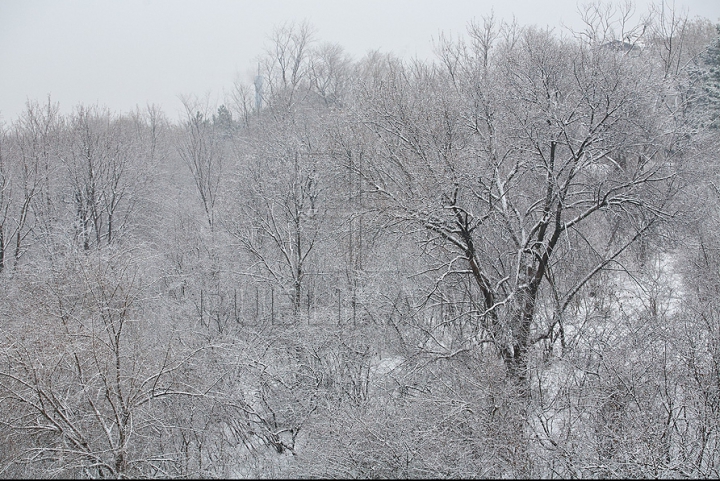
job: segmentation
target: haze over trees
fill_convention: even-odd
[[[80,105],[64,116],[51,99],[28,102],[25,112],[0,130],[0,477],[720,477],[720,168],[715,160],[720,143],[720,30],[707,19],[688,18],[661,4],[631,25],[631,5],[592,4],[582,11],[584,30],[559,32],[508,23],[489,16],[469,23],[465,37],[438,39],[436,60],[424,63],[375,52],[355,61],[340,46],[321,42],[308,24],[286,24],[271,34],[255,85],[237,84],[223,106],[186,95],[184,119],[173,123],[155,106],[120,115],[102,107]]]

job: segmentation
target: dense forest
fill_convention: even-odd
[[[438,38],[435,61],[406,60],[376,52],[356,61],[337,45],[320,42],[308,24],[286,24],[273,31],[253,85],[237,83],[223,105],[185,96],[186,118],[172,122],[156,105],[121,115],[99,105],[78,105],[66,116],[52,99],[29,101],[23,114],[0,129],[0,477],[565,477],[720,477],[720,34],[715,24],[658,7],[634,25],[627,6],[596,4],[582,11],[583,31],[554,31],[485,18],[469,23],[466,36]]]

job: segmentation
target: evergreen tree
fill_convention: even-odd
[[[720,24],[716,27],[718,34],[716,37],[708,46],[703,54],[701,55],[699,64],[693,75],[696,86],[696,98],[694,103],[700,114],[701,123],[712,128],[716,128],[720,127]]]
[[[219,107],[217,111],[217,115],[213,115],[213,122],[223,137],[227,137],[232,135],[236,128],[236,122],[232,119],[232,114],[224,104]]]

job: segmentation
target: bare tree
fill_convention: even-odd
[[[341,104],[347,92],[350,82],[350,61],[349,57],[343,50],[340,45],[326,43],[321,45],[313,51],[309,64],[309,72],[311,87],[319,96],[326,106]]]
[[[137,144],[131,128],[123,119],[113,118],[109,111],[100,111],[95,107],[87,108],[80,106],[71,119],[67,147],[62,159],[67,169],[75,212],[75,227],[78,238],[84,249],[114,243],[128,227],[144,182],[144,169],[142,163],[136,162]]]
[[[57,107],[48,100],[48,104],[44,106],[29,102],[23,115],[13,124],[10,132],[2,132],[0,160],[0,207],[2,218],[0,222],[0,271],[5,268],[10,260],[15,268],[26,249],[27,244],[35,229],[47,221],[51,200],[50,193],[51,185],[50,172],[57,160],[59,144],[59,121]]]
[[[658,83],[633,73],[643,65],[613,51],[594,50],[581,44],[558,40],[544,32],[525,30],[515,45],[500,42],[484,68],[488,46],[478,42],[482,50],[462,60],[478,67],[464,69],[474,75],[463,79],[424,65],[387,64],[386,74],[368,87],[363,121],[382,143],[387,161],[375,162],[363,172],[372,193],[387,207],[390,218],[420,226],[428,232],[428,247],[445,253],[446,262],[431,269],[438,281],[468,275],[476,285],[478,330],[473,342],[492,343],[505,361],[510,377],[526,383],[529,350],[538,340],[562,338],[564,309],[586,283],[615,260],[652,225],[669,214],[666,201],[673,192],[672,138],[664,134],[662,112],[656,108]],[[564,260],[577,248],[585,252],[591,262],[582,274]],[[548,318],[537,309],[549,302],[555,306]],[[504,86],[487,91],[486,85]]]
[[[310,47],[313,40],[313,29],[306,21],[297,26],[293,23],[283,25],[275,29],[270,38],[271,44],[266,51],[266,57],[261,60],[261,71],[265,78],[265,85],[267,85],[267,94],[262,98],[268,105],[276,107],[283,111],[288,109],[297,102],[302,102],[302,97],[308,90],[307,82],[308,78]]]
[[[584,31],[573,32],[582,41],[595,46],[615,49],[626,52],[633,49],[640,49],[649,25],[652,23],[649,14],[644,18],[636,19],[636,5],[630,0],[614,2],[603,2],[597,1],[588,3],[578,8],[581,19],[585,25]]]
[[[230,230],[239,241],[241,246],[259,263],[261,275],[270,279],[271,283],[286,292],[291,300],[293,317],[300,315],[304,289],[304,281],[318,236],[322,233],[323,215],[319,169],[323,153],[314,151],[311,145],[293,145],[280,141],[267,151],[261,150],[256,153],[257,157],[244,173],[240,181],[251,190],[244,192],[238,219],[234,219],[229,225]]]
[[[249,126],[250,118],[252,113],[255,112],[257,105],[257,96],[252,93],[250,87],[241,83],[238,79],[233,84],[233,89],[230,95],[231,99],[231,103],[241,122],[245,127]]]
[[[104,250],[81,256],[56,257],[55,274],[35,285],[30,295],[39,296],[32,313],[23,310],[6,312],[13,320],[5,332],[0,371],[0,391],[7,410],[3,422],[17,436],[31,436],[21,443],[28,448],[13,462],[18,465],[43,463],[52,474],[121,477],[145,474],[173,473],[173,457],[164,452],[162,444],[149,440],[163,431],[163,399],[171,397],[191,397],[202,395],[195,381],[193,386],[182,383],[180,374],[197,353],[197,349],[184,350],[171,337],[160,333],[143,312],[147,297],[148,279],[138,252],[112,252]]]
[[[186,116],[184,138],[179,149],[180,155],[190,170],[203,206],[208,224],[213,230],[215,221],[215,206],[223,170],[224,153],[220,138],[210,115],[207,104],[200,108],[198,103],[187,99],[183,101],[186,111]]]

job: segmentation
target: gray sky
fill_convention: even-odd
[[[339,43],[357,60],[373,48],[408,57],[431,58],[432,42],[439,32],[463,34],[468,21],[479,18],[493,10],[498,19],[511,19],[514,13],[518,23],[558,27],[562,24],[579,27],[578,0],[286,0],[121,0],[0,0],[0,121],[10,122],[20,114],[27,99],[45,100],[48,94],[68,113],[78,103],[106,105],[115,111],[126,111],[151,103],[159,104],[171,119],[177,119],[181,106],[179,95],[209,95],[212,101],[220,103],[235,78],[250,84],[260,55],[273,28],[285,22],[307,20],[315,27],[317,40]],[[687,10],[691,17],[701,16],[720,22],[720,0],[675,0],[676,7]],[[638,0],[638,12],[645,12],[648,0]]]

